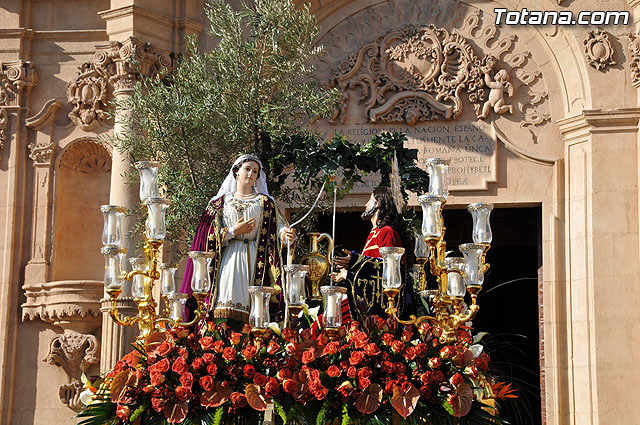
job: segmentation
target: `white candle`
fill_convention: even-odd
[[[265,320],[264,315],[264,305],[263,294],[259,292],[254,294],[254,302],[255,306],[254,307],[255,317],[257,326],[262,328]]]
[[[291,276],[292,282],[290,282],[289,289],[290,293],[289,294],[289,300],[291,304],[294,304],[298,302],[299,298],[299,287],[298,289],[299,284],[298,279],[299,273],[297,272],[293,272]]]
[[[327,302],[326,319],[328,324],[332,324],[335,322],[337,315],[337,294],[333,294],[327,297]]]
[[[114,244],[116,242],[117,238],[117,214],[116,212],[112,212],[108,214],[108,233],[107,237],[108,241],[110,244]]]

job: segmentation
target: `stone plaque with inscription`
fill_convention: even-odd
[[[418,158],[422,165],[427,158],[441,158],[450,159],[449,178],[449,187],[451,191],[485,190],[489,182],[496,182],[497,168],[496,135],[491,125],[481,121],[468,122],[462,121],[433,121],[412,126],[400,125],[367,124],[353,125],[335,125],[325,136],[330,138],[334,135],[341,135],[352,142],[367,143],[372,137],[385,131],[396,131],[405,133],[408,139],[404,147],[418,150]],[[364,191],[369,190],[379,182],[379,176],[366,176],[364,184],[356,185],[356,191]]]

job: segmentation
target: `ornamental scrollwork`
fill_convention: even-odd
[[[132,36],[124,42],[114,41],[98,46],[94,56],[93,61],[84,63],[79,69],[76,79],[67,84],[67,101],[73,105],[73,109],[68,115],[75,125],[87,131],[111,124],[111,119],[108,112],[108,105],[116,91],[128,89],[133,89],[137,81],[144,77],[153,77],[160,74],[164,70],[171,70],[173,66],[173,58],[166,53],[156,49],[149,43],[142,43]]]
[[[636,88],[640,88],[640,41],[637,34],[629,34],[629,40],[628,49],[631,54],[631,61],[630,59],[629,64],[632,80],[632,85]]]
[[[56,145],[53,141],[49,143],[32,143],[27,146],[30,150],[29,156],[33,161],[35,166],[48,166],[52,165],[53,155],[56,149]]]
[[[32,87],[37,84],[38,78],[37,72],[30,62],[19,61],[0,63],[0,106],[25,106],[26,96],[25,96]]]
[[[68,330],[63,334],[57,335],[51,339],[48,355],[42,360],[49,364],[61,367],[65,372],[68,378],[68,382],[59,387],[59,396],[61,401],[71,409],[78,412],[82,406],[79,398],[84,386],[81,381],[81,375],[87,372],[91,366],[99,363],[100,359],[100,345],[98,340],[94,335],[88,334],[83,334],[72,330]]]
[[[505,102],[503,92],[514,93],[506,70],[497,70],[491,79],[490,74],[495,68],[496,58],[487,54],[481,59],[476,56],[470,44],[459,33],[429,25],[420,27],[408,26],[398,30],[392,30],[368,43],[338,66],[338,70],[333,77],[333,85],[339,87],[343,93],[356,89],[360,90],[359,101],[364,104],[367,119],[372,122],[407,122],[410,126],[422,121],[437,120],[451,120],[459,117],[463,110],[463,92],[473,106],[478,117],[486,118],[492,108],[498,115],[508,111],[513,112],[513,108]],[[343,120],[347,106],[346,101],[334,117],[334,121]]]
[[[8,114],[5,108],[0,108],[0,150],[1,152],[4,147],[4,142],[5,142],[7,138],[8,120]]]
[[[616,63],[613,58],[615,52],[613,43],[610,36],[607,32],[599,30],[589,31],[586,37],[583,41],[583,46],[587,61],[591,66],[598,70],[602,70],[609,66],[615,65]]]

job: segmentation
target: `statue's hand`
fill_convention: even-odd
[[[332,272],[330,275],[331,279],[335,282],[339,282],[345,280],[347,276],[347,270],[348,269],[344,268],[339,272]]]
[[[254,218],[250,218],[250,219],[245,221],[245,220],[241,218],[238,221],[234,226],[234,234],[236,235],[250,232],[255,228],[256,222]]]
[[[334,260],[335,265],[339,268],[343,269],[348,268],[349,265],[351,260],[351,255],[350,251],[343,249],[342,251],[347,255],[343,257],[335,257]]]

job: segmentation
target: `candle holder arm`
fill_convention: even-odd
[[[117,308],[116,303],[117,297],[111,297],[112,305],[110,311],[109,309],[109,314],[116,324],[123,326],[131,326],[142,319],[140,316],[120,316],[119,312]]]

